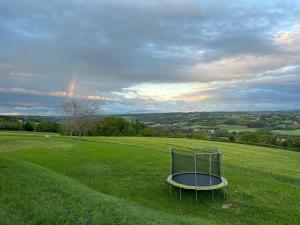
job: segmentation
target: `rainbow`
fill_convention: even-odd
[[[70,80],[69,81],[67,86],[66,93],[67,97],[72,98],[74,97],[74,92],[76,84],[76,75],[72,75]]]

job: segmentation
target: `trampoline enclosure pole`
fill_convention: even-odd
[[[209,158],[210,156],[209,161],[209,168],[210,182],[210,186],[211,184],[211,154],[209,154]]]
[[[180,201],[181,199],[181,187],[180,189]]]
[[[223,158],[223,154],[221,153],[219,153],[219,174],[220,172],[219,176],[222,177],[222,168]]]
[[[169,146],[170,160],[170,171],[172,177],[173,175],[173,157],[172,150]],[[172,189],[171,184],[169,184],[169,191],[171,194]]]
[[[172,176],[173,174],[173,165],[172,167],[173,163],[173,157],[172,150],[173,149],[169,148],[170,158],[170,172]]]
[[[194,155],[194,159],[195,173],[195,191],[196,203],[197,201],[197,153],[196,151]]]
[[[223,153],[220,153],[219,163],[220,167],[220,177],[222,177],[222,168],[223,164],[222,166],[224,158],[224,157]],[[223,191],[223,196],[225,200],[226,198],[226,187],[224,182]]]

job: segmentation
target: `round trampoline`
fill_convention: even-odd
[[[207,148],[199,149],[201,148],[187,150],[187,149],[170,148],[170,165],[171,173],[167,180],[169,184],[174,186],[180,188],[180,199],[181,197],[181,189],[195,190],[196,196],[196,202],[197,200],[197,191],[202,190],[214,190],[223,188],[227,186],[228,184],[227,180],[221,176],[221,167],[223,156],[222,152],[217,149],[206,147]]]

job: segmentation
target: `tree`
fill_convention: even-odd
[[[257,133],[253,132],[242,132],[240,136],[240,140],[241,142],[252,143],[258,143],[259,137],[259,135]]]
[[[59,132],[60,126],[60,124],[55,122],[49,121],[43,121],[39,123],[38,123],[36,127],[36,131],[39,132]]]
[[[148,127],[144,124],[138,121],[133,121],[124,119],[124,118],[112,116],[105,116],[107,117],[102,117],[102,118],[95,121],[93,128],[89,132],[90,135],[95,135],[95,136],[99,135],[104,136],[152,136],[154,135],[154,131],[149,127]]]
[[[93,124],[100,112],[100,107],[98,103],[94,101],[85,101],[83,100],[81,101],[73,99],[70,101],[62,104],[59,108],[59,112],[66,117],[67,125],[67,130],[69,130],[69,136],[78,135],[80,139],[80,137],[87,134],[89,130],[93,127]]]
[[[26,122],[24,125],[24,130],[27,131],[33,131],[34,129],[33,125],[29,122]]]
[[[224,121],[224,124],[231,125],[237,125],[240,123],[235,119],[231,118],[229,119]]]
[[[149,127],[147,127],[143,129],[142,134],[143,136],[150,137],[148,136],[153,136],[153,132],[151,128]]]
[[[250,122],[246,125],[250,128],[263,128],[267,125],[262,121],[252,121]]]
[[[234,135],[230,135],[228,138],[229,142],[235,142],[235,136]]]

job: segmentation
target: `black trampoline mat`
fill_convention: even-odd
[[[205,186],[218,185],[218,184],[222,183],[222,179],[219,177],[218,176],[201,173],[196,173],[197,182],[197,186]],[[195,173],[187,172],[188,173],[184,173],[176,174],[172,176],[172,180],[173,180],[178,183],[190,186],[196,186],[196,184]]]

